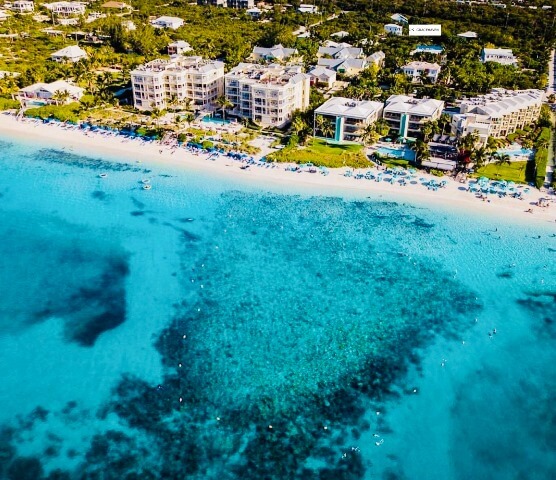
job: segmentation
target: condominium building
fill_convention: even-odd
[[[15,11],[19,13],[32,12],[34,11],[34,3],[33,1],[25,0],[17,0],[13,2],[12,3],[10,9],[10,10]]]
[[[85,13],[86,3],[80,2],[74,2],[60,1],[62,2],[57,2],[45,4],[42,5],[53,13],[64,16],[77,15],[81,15]]]
[[[476,131],[479,136],[480,143],[485,144],[489,136],[496,138],[503,138],[517,130],[533,123],[538,119],[545,95],[544,91],[533,89],[517,91],[501,89],[493,89],[490,94],[463,100],[459,103],[460,113],[453,115],[451,124],[452,134],[460,137]]]
[[[495,48],[483,48],[480,59],[484,63],[490,61],[498,63],[505,65],[510,65],[517,66],[518,62],[511,49]]]
[[[255,1],[253,0],[227,0],[227,8],[246,9],[253,8],[255,5]]]
[[[206,107],[213,103],[218,97],[224,95],[224,63],[219,61],[205,60],[198,56],[185,57],[177,56],[169,60],[157,59],[139,67],[131,72],[132,85],[135,109],[150,110],[155,108],[162,109],[167,107],[170,100],[174,98],[180,101],[187,99],[191,100],[195,105]]]
[[[314,135],[318,137],[332,139],[335,141],[359,141],[365,127],[375,122],[380,118],[383,110],[383,103],[371,101],[360,101],[339,97],[332,97],[314,111]],[[319,117],[322,117],[330,126],[330,132],[324,134],[319,129]]]
[[[383,113],[383,117],[395,133],[404,138],[418,134],[421,130],[423,123],[436,120],[440,118],[444,105],[443,101],[432,99],[418,99],[404,95],[392,95],[386,101]]]
[[[167,50],[168,55],[182,55],[192,50],[191,45],[187,42],[182,40],[178,40],[169,44],[168,43]]]
[[[295,48],[288,48],[284,47],[280,44],[279,44],[269,48],[255,46],[250,56],[251,60],[256,62],[261,61],[287,61],[294,58],[298,56],[298,50]]]
[[[177,29],[184,25],[184,20],[178,17],[162,16],[155,19],[150,22],[153,27],[158,28],[167,28],[176,30]]]
[[[306,109],[309,105],[310,76],[302,72],[302,66],[286,66],[277,64],[265,65],[245,63],[241,63],[225,75],[225,86],[226,96],[234,106],[233,113],[264,125],[281,126],[289,121],[294,111]]]
[[[385,33],[399,36],[403,35],[403,28],[401,25],[393,24],[386,24],[385,26],[384,24],[384,29]]]
[[[402,67],[402,71],[406,76],[410,77],[413,83],[421,82],[426,79],[435,84],[441,69],[440,65],[436,63],[423,62],[419,61],[414,61],[409,63]]]

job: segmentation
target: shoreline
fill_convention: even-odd
[[[556,202],[544,208],[533,205],[543,194],[534,188],[521,200],[490,195],[488,202],[483,202],[472,193],[465,190],[465,186],[448,177],[441,177],[448,182],[446,187],[433,191],[420,184],[408,183],[404,186],[364,179],[357,180],[343,175],[346,169],[329,169],[329,175],[291,172],[284,169],[295,164],[278,163],[275,168],[265,168],[254,165],[245,170],[240,168],[242,163],[229,157],[222,157],[209,161],[210,153],[194,154],[181,147],[170,147],[157,142],[145,142],[140,140],[63,128],[62,124],[44,124],[31,120],[18,120],[11,115],[3,114],[0,118],[0,134],[24,142],[33,142],[70,151],[78,155],[107,157],[114,161],[129,161],[183,169],[232,178],[251,187],[266,188],[283,193],[299,193],[348,197],[367,197],[410,204],[453,212],[476,213],[487,216],[504,217],[514,222],[519,219],[528,223],[554,223],[556,218]],[[418,171],[418,178],[434,179],[438,181],[437,177]]]

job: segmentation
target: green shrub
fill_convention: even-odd
[[[80,104],[76,102],[66,105],[48,105],[40,107],[27,109],[24,115],[31,117],[44,119],[53,118],[63,122],[70,121],[68,122],[78,123],[80,119]]]
[[[535,184],[537,188],[541,188],[543,186],[545,178],[546,170],[548,159],[548,152],[547,148],[541,147],[543,148],[538,148],[535,154],[535,159],[534,157],[536,171]]]
[[[439,177],[441,177],[445,175],[444,171],[435,169],[431,169],[430,172],[433,175]]]
[[[210,149],[214,147],[214,143],[213,142],[208,140],[204,140],[202,143],[203,150],[204,149]]]
[[[0,98],[0,110],[3,110],[16,109],[20,107],[20,103],[17,101],[10,98]]]
[[[179,143],[183,143],[187,141],[187,135],[184,133],[180,133],[179,135],[178,133],[177,139]]]

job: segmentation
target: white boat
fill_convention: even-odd
[[[143,187],[144,190],[149,190],[153,187],[149,184],[144,184]]]
[[[140,181],[144,184],[149,184],[150,182],[150,180],[145,178],[146,179],[143,179]]]
[[[108,175],[105,173],[101,173],[97,176],[100,178],[107,178]]]

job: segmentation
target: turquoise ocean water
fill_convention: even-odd
[[[506,220],[448,211],[348,194],[344,198],[263,187],[154,164],[125,163],[2,139],[0,164],[0,479],[186,479],[550,479],[556,470],[556,242],[554,225],[511,224]],[[152,190],[142,190],[143,178],[150,178]]]

